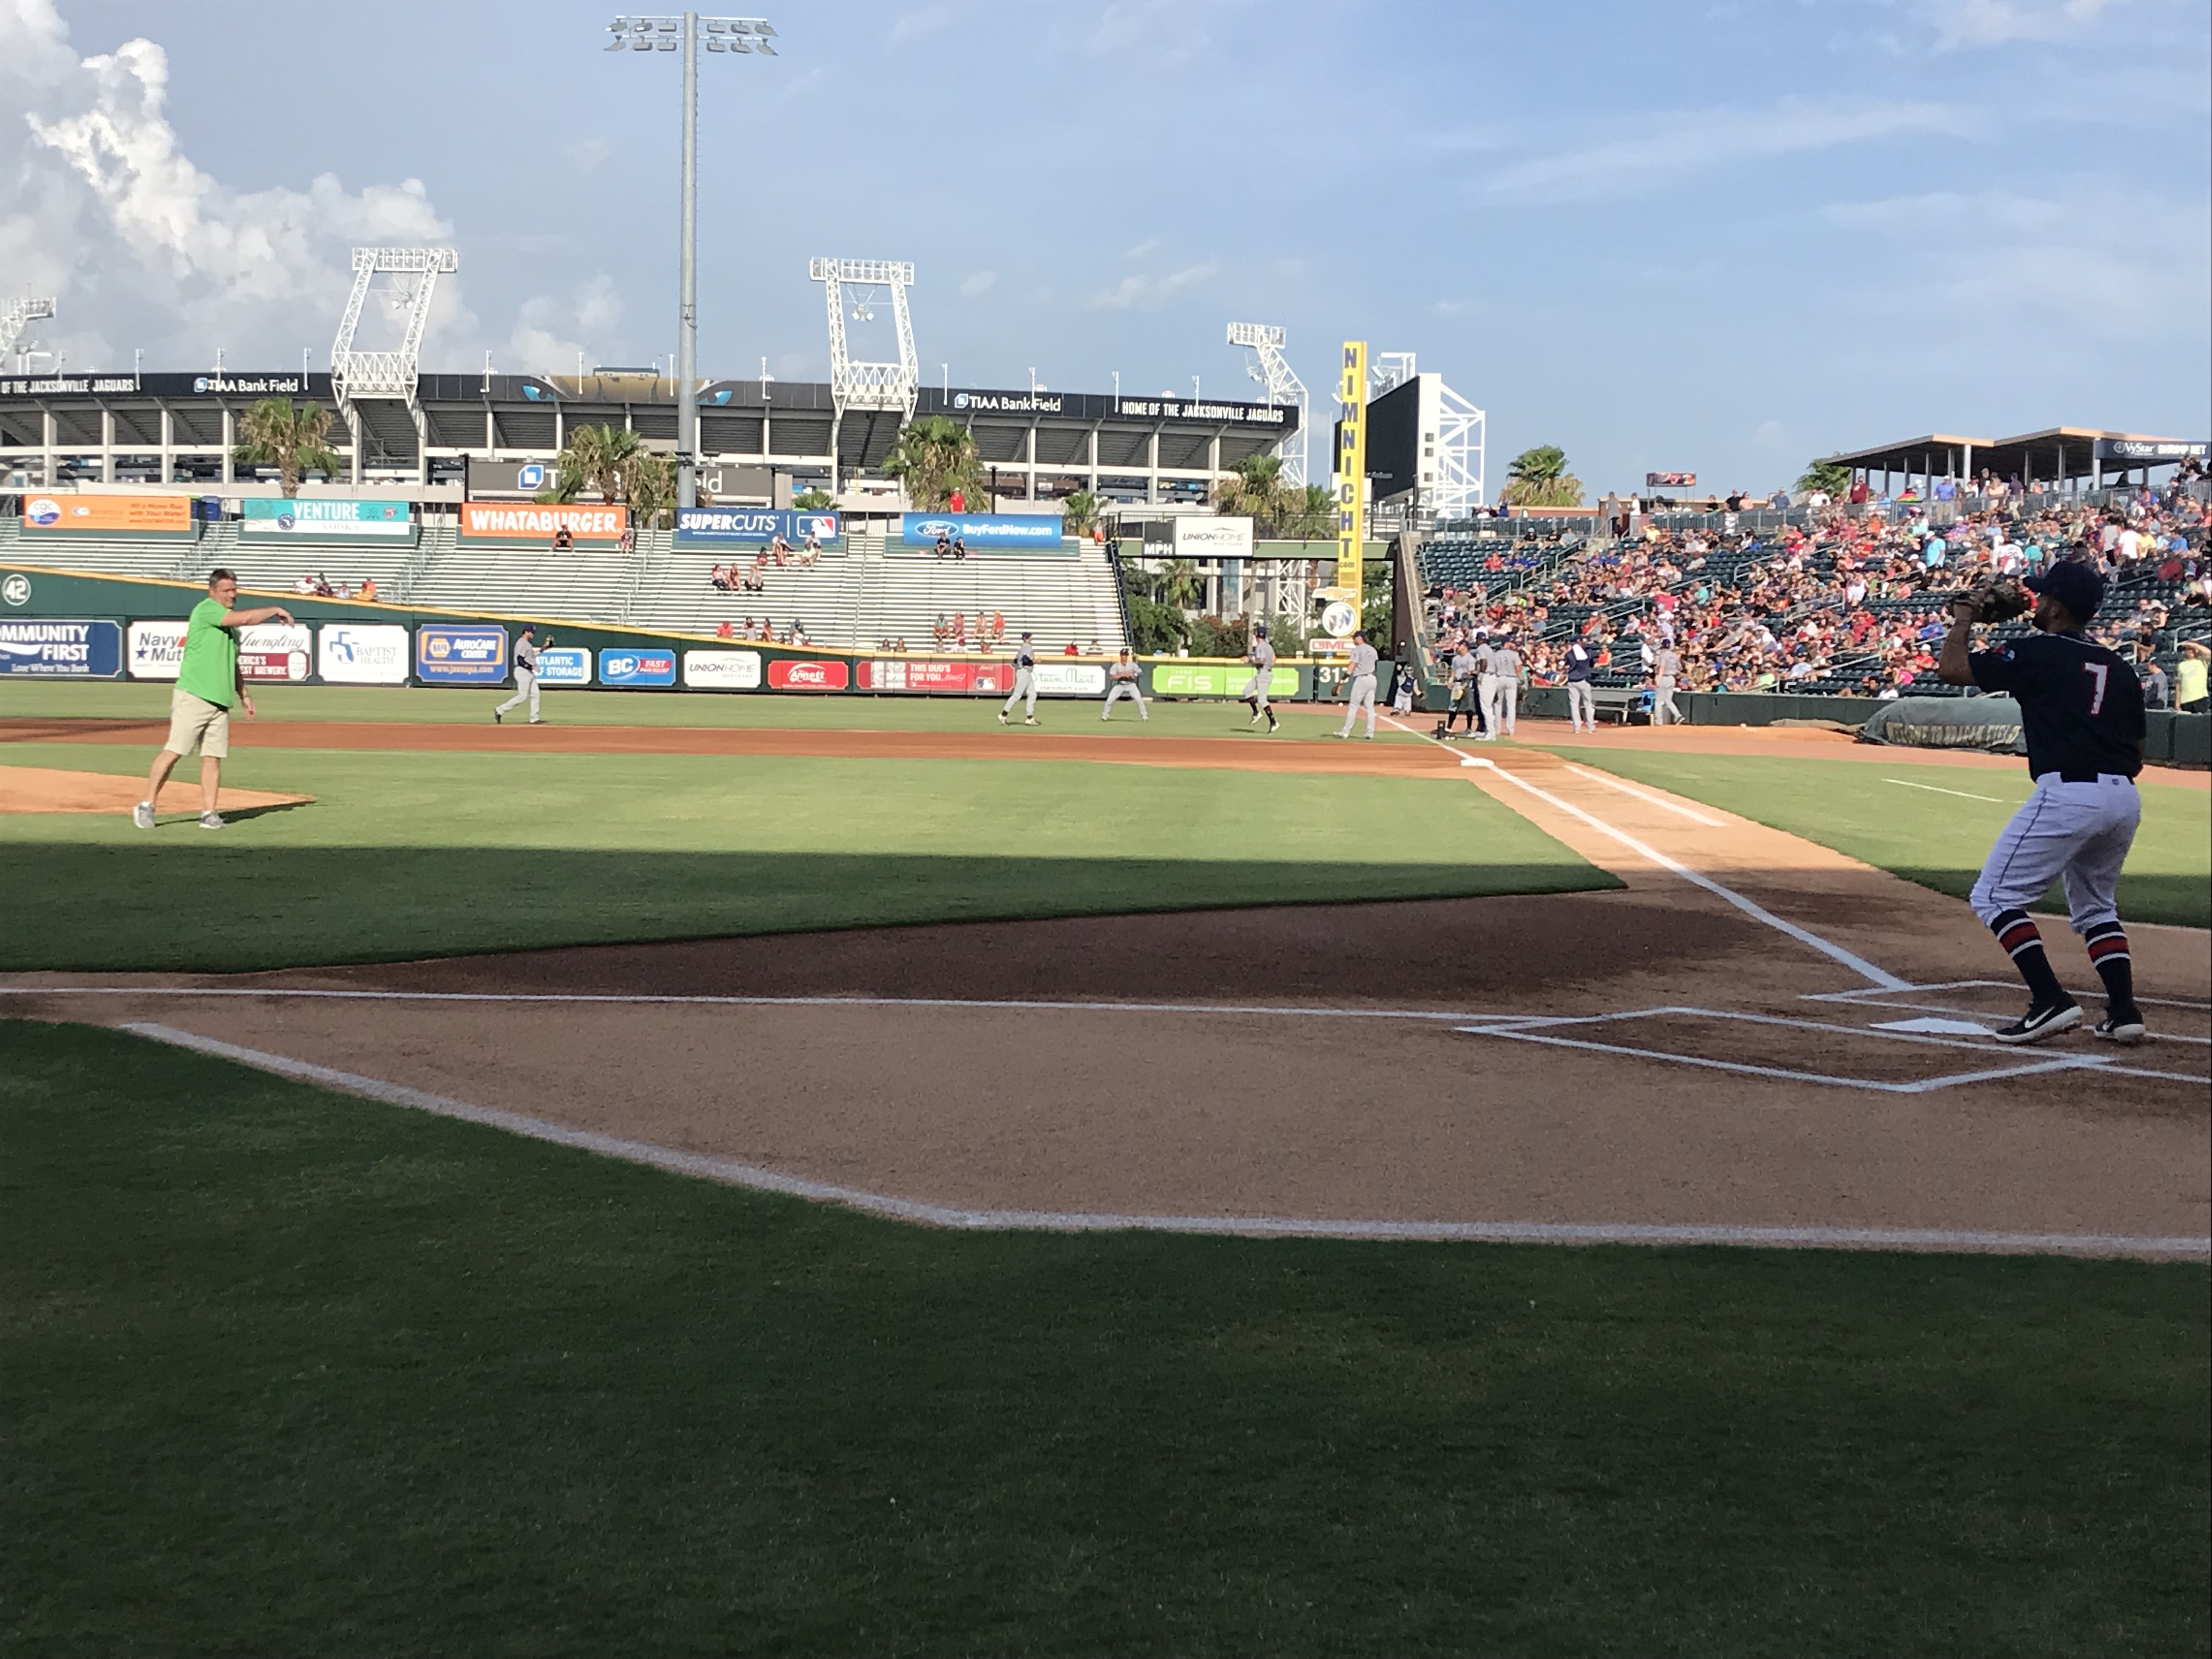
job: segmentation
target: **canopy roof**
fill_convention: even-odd
[[[2062,426],[2000,439],[1942,434],[1932,434],[1832,455],[1824,459],[1855,469],[1923,476],[1964,477],[1988,471],[2004,479],[2062,480],[2090,477],[2102,471],[2118,472],[2145,463],[2140,459],[2106,458],[2100,468],[2095,451],[2100,440],[2186,448],[2189,441],[2122,431]],[[2176,455],[2150,461],[2151,465],[2171,465]],[[2204,446],[2193,446],[2201,456]]]

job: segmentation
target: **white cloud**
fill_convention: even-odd
[[[566,147],[566,153],[578,171],[587,175],[597,172],[607,159],[611,152],[610,142],[602,136],[576,140]]]
[[[1146,240],[1124,251],[1123,256],[1124,261],[1133,262],[1145,258],[1162,247],[1163,244],[1158,238]]]
[[[1121,311],[1158,309],[1177,295],[1211,279],[1220,270],[1218,264],[1211,261],[1183,269],[1158,278],[1132,273],[1110,289],[1097,291],[1084,300],[1085,309]]]
[[[1450,318],[1462,314],[1468,307],[1463,301],[1440,300],[1434,302],[1431,308],[1432,314],[1441,317]]]
[[[503,351],[495,347],[495,363],[510,373],[573,373],[579,352],[593,361],[604,361],[609,354],[605,348],[619,339],[623,303],[611,277],[601,272],[580,286],[567,301],[543,295],[525,301]]]
[[[454,246],[459,238],[418,179],[349,189],[328,173],[296,187],[239,191],[202,171],[182,149],[165,112],[170,65],[159,44],[134,39],[109,53],[79,57],[53,0],[0,0],[0,270],[14,290],[57,295],[60,314],[43,333],[77,368],[126,365],[137,347],[156,366],[206,363],[220,348],[233,366],[284,366],[308,346],[323,362],[346,302],[355,246]],[[424,362],[471,362],[488,343],[505,356],[574,356],[578,339],[604,346],[621,308],[610,281],[598,277],[567,301],[544,297],[527,302],[503,346],[468,309],[459,276],[441,279],[424,342]],[[367,348],[389,317],[373,307],[357,338]]]
[[[987,270],[980,270],[969,274],[958,285],[958,290],[963,296],[970,299],[980,297],[995,285],[998,280],[998,273]]]
[[[2118,0],[1916,0],[1911,9],[1933,33],[1938,51],[1991,47],[2016,41],[2053,42],[2074,37],[2116,5]]]
[[[1911,134],[1962,134],[1971,130],[1971,118],[1955,106],[1928,102],[1882,102],[1851,105],[1790,100],[1763,108],[1719,107],[1663,113],[1644,118],[1621,137],[1510,165],[1491,176],[1480,188],[1490,195],[1589,196],[1648,185],[1655,175],[1681,173],[1734,161],[1827,149]]]
[[[952,20],[951,8],[943,4],[931,4],[903,14],[894,22],[886,37],[886,46],[896,46],[910,40],[919,39],[939,31]]]

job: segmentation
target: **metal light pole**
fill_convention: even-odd
[[[617,16],[609,27],[609,52],[683,52],[681,145],[679,325],[677,357],[678,409],[676,505],[680,508],[695,502],[698,421],[697,411],[696,269],[697,108],[696,71],[701,45],[711,53],[777,55],[769,42],[776,32],[764,19],[708,17],[688,11],[679,15]]]

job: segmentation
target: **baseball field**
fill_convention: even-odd
[[[1859,747],[1822,732],[1680,728],[1584,738],[1525,720],[1517,742],[1446,749],[1408,725],[1340,742],[1335,710],[1291,707],[1267,737],[1236,706],[1042,704],[1035,730],[966,701],[554,693],[544,726],[493,726],[483,693],[272,688],[234,732],[226,830],[201,831],[189,762],[146,833],[127,814],[164,727],[164,687],[0,685],[0,1273],[7,1317],[0,1644],[7,1651],[2178,1652],[2212,1642],[2212,1330],[2207,1310],[2212,796],[2203,773],[2152,772],[2121,897],[2154,1040],[2002,1049],[1985,1033],[2022,1004],[2004,959],[1960,899],[2027,781],[2020,762]],[[2067,984],[2094,984],[2060,914],[2044,925]]]

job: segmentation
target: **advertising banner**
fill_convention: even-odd
[[[398,624],[325,623],[318,629],[318,673],[326,684],[404,685],[410,675],[410,643],[406,629]]]
[[[1694,488],[1698,476],[1693,471],[1647,471],[1644,486],[1648,489],[1685,489]]]
[[[1338,399],[1343,413],[1338,424],[1339,452],[1335,469],[1338,483],[1336,586],[1351,592],[1357,626],[1358,595],[1361,592],[1366,516],[1366,402],[1368,348],[1366,342],[1345,342],[1342,348],[1342,369]]]
[[[507,635],[504,628],[493,625],[438,625],[422,626],[416,635],[415,677],[424,684],[436,685],[495,685],[502,683],[507,675]]]
[[[825,545],[838,539],[840,526],[836,514],[741,507],[718,507],[679,509],[673,541],[678,545],[765,545],[779,534],[793,548],[803,547],[810,534]]]
[[[300,624],[265,623],[239,629],[238,666],[240,678],[248,683],[304,682],[312,674],[312,636],[308,629]]]
[[[108,620],[0,620],[0,675],[29,678],[117,678],[122,671],[124,639],[122,625]]]
[[[471,458],[466,465],[466,495],[471,499],[499,497],[527,501],[556,484],[558,466],[552,461],[496,461]]]
[[[1171,545],[1176,557],[1224,557],[1249,558],[1253,551],[1253,521],[1249,517],[1191,516],[1171,520]]]
[[[849,684],[848,665],[842,659],[779,659],[768,663],[768,680],[772,690],[823,691],[844,690]]]
[[[905,546],[932,548],[940,536],[963,541],[969,550],[1015,548],[1057,553],[1062,551],[1063,520],[1056,515],[906,514],[901,516],[901,540]]]
[[[249,538],[277,538],[322,541],[407,541],[414,539],[416,529],[410,502],[342,499],[245,497],[241,535]]]
[[[516,503],[469,501],[461,504],[459,533],[462,540],[550,541],[558,529],[565,526],[578,542],[612,542],[617,540],[628,526],[627,507],[623,506]]]
[[[599,654],[599,673],[601,684],[611,687],[665,687],[676,684],[678,666],[674,652],[658,648],[641,649],[625,647],[601,649]]]
[[[2149,439],[2100,438],[2093,445],[2097,459],[2112,459],[2142,464],[2176,462],[2192,458],[2201,460],[2208,457],[2208,445],[2203,441],[2172,441]]]
[[[1039,661],[1035,668],[1035,680],[1040,695],[1055,696],[1103,696],[1106,688],[1106,669],[1103,665],[1079,663]]]
[[[1149,689],[1153,696],[1233,697],[1243,691],[1251,679],[1253,670],[1243,663],[1202,663],[1177,660],[1150,664]],[[1279,665],[1271,672],[1268,694],[1271,699],[1293,697],[1297,689],[1297,670]]]
[[[33,492],[24,496],[21,526],[26,535],[157,535],[187,538],[198,535],[198,526],[192,515],[191,497],[179,495],[80,495]]]
[[[135,621],[128,625],[127,660],[129,677],[137,679],[174,681],[179,677],[183,644],[188,624],[182,619]]]
[[[710,649],[695,649],[684,652],[683,673],[684,685],[694,688],[751,690],[761,688],[763,679],[763,659],[757,652]]]
[[[542,688],[589,686],[592,678],[592,652],[586,647],[549,647],[541,650],[538,657],[538,682]]]
[[[1012,690],[1013,669],[1011,662],[966,662],[867,659],[857,664],[859,690],[887,692],[1006,695]]]

